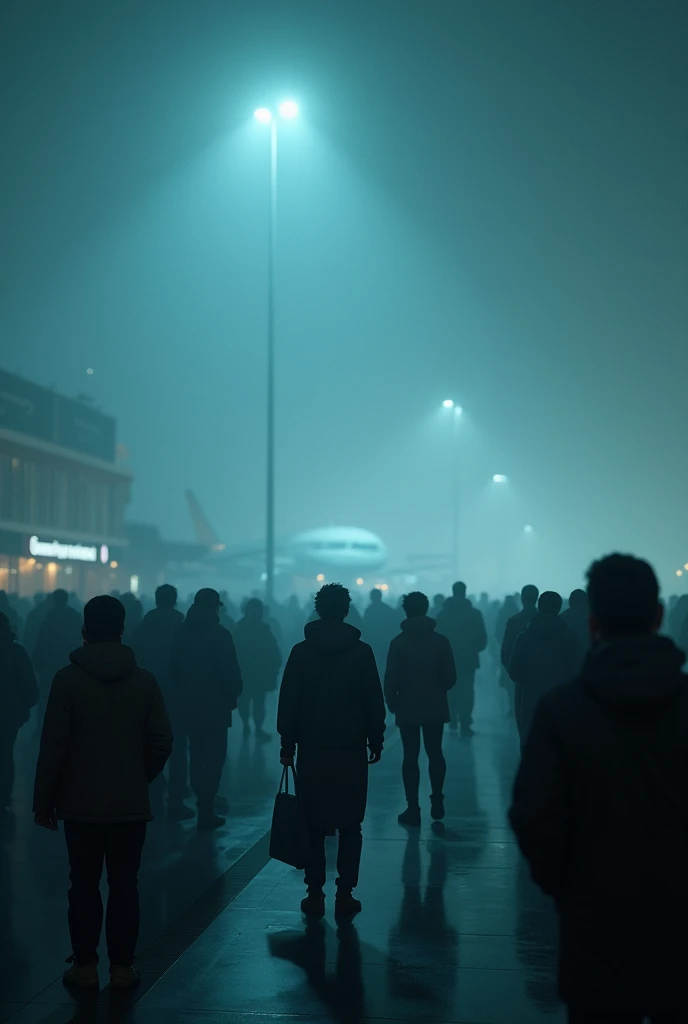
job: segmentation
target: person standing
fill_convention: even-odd
[[[512,654],[517,638],[527,627],[537,612],[537,604],[539,596],[539,589],[534,585],[530,584],[523,587],[521,591],[521,610],[513,614],[507,619],[502,636],[500,655],[502,666],[508,672]]]
[[[514,787],[510,821],[535,881],[555,902],[559,923],[559,992],[568,1009],[570,1024],[622,1021],[637,1024],[647,1017],[655,1024],[677,1024],[686,1020],[686,966],[688,962],[688,681],[682,671],[685,656],[668,637],[657,635],[663,621],[657,579],[649,563],[628,555],[614,554],[593,563],[587,575],[593,645],[577,679],[548,693],[537,707]]]
[[[238,701],[238,708],[243,724],[244,736],[250,735],[250,722],[252,713],[256,731],[256,738],[260,741],[268,741],[271,737],[263,728],[266,715],[266,694],[275,690],[277,686],[277,678],[282,660],[282,656],[270,625],[264,619],[264,604],[259,598],[251,598],[246,603],[243,616],[235,626],[234,636],[243,685],[242,693]]]
[[[589,607],[587,596],[583,589],[575,589],[570,593],[568,607],[562,614],[561,618],[566,624],[577,636],[582,651],[586,653],[590,646]]]
[[[59,670],[70,665],[70,653],[82,644],[82,619],[78,612],[68,605],[69,595],[65,589],[56,589],[48,599],[49,608],[38,631],[33,656],[34,666],[38,676],[40,686],[39,719],[45,706],[49,690],[55,675]]]
[[[399,617],[397,611],[384,602],[382,591],[378,588],[373,588],[370,593],[370,602],[364,613],[363,620],[363,635],[372,648],[375,656],[379,673],[383,672],[386,661],[390,643],[397,633],[399,626]]]
[[[188,612],[183,627],[176,635],[172,645],[170,675],[175,712],[188,737],[190,782],[197,799],[199,829],[222,828],[226,818],[216,813],[215,804],[226,759],[228,731],[232,723],[232,715],[242,691],[242,679],[232,634],[220,624],[221,601],[218,592],[207,587],[198,591]],[[174,756],[170,774],[168,814],[173,820],[188,816],[188,810],[183,803],[186,785],[186,750],[182,749],[181,756]]]
[[[480,664],[480,654],[487,647],[487,635],[482,614],[474,608],[466,596],[466,583],[458,582],[453,585],[453,596],[447,599],[437,620],[437,632],[448,638],[452,649],[457,676],[457,683],[450,696],[450,728],[456,730],[458,721],[463,738],[473,736],[473,712],[475,700],[475,676]]]
[[[133,963],[139,927],[138,875],[148,822],[152,819],[148,786],[161,772],[172,750],[172,734],[162,695],[153,675],[137,666],[133,651],[121,643],[125,625],[125,610],[120,601],[107,595],[90,600],[84,608],[83,645],[71,653],[69,666],[58,672],[51,688],[44,720],[34,788],[35,824],[56,832],[62,819],[70,864],[69,922],[74,964],[64,975],[65,985],[94,990],[99,986],[97,965],[103,910],[99,887],[105,862],[109,889],[105,924],[112,988],[132,988],[140,980]]]
[[[0,611],[0,821],[9,814],[15,775],[14,750],[19,730],[29,719],[31,710],[38,702],[38,688],[34,671],[27,650],[16,641],[7,616]]]
[[[284,671],[280,692],[277,727],[281,738],[281,764],[293,765],[296,753],[299,783],[310,836],[310,857],[305,876],[308,893],[300,906],[305,914],[324,915],[326,870],[325,836],[339,832],[335,913],[347,916],[361,911],[361,903],[352,894],[357,885],[362,847],[361,827],[367,806],[368,765],[380,762],[385,728],[385,705],[372,648],[360,641],[360,631],[344,621],[348,617],[351,602],[349,591],[337,583],[323,586],[314,599],[318,619],[305,625],[305,639],[293,648]]]
[[[428,758],[431,787],[431,817],[438,821],[445,817],[443,787],[446,774],[446,764],[442,751],[444,725],[450,720],[448,694],[456,683],[456,672],[451,645],[446,637],[435,632],[436,622],[427,615],[429,604],[427,596],[415,591],[405,596],[403,606],[407,619],[401,623],[401,633],[391,642],[386,668],[384,690],[388,707],[395,715],[400,732],[404,751],[402,775],[408,808],[398,818],[399,824],[417,827],[421,822],[419,795],[420,774],[419,763],[421,733]]]

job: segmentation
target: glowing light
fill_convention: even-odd
[[[358,586],[362,586],[364,583],[364,579],[359,577],[359,578],[356,579],[356,583]]]
[[[385,583],[381,584],[379,589],[384,592],[386,592],[389,590],[389,586]]]
[[[130,584],[129,589],[132,594],[136,595],[139,591],[139,575],[132,575],[130,578]]]
[[[297,104],[294,100],[289,99],[282,102],[279,107],[280,116],[286,119],[293,119],[297,117],[299,113],[299,108]]]
[[[49,562],[46,567],[47,572],[51,575],[57,574],[58,567],[57,563],[53,562]]]
[[[322,574],[318,574],[316,577],[317,582],[323,582],[325,578],[324,574],[320,573]]]
[[[688,570],[688,564],[687,562],[684,566],[684,568],[687,572]]]
[[[455,402],[451,399],[445,399],[442,404],[444,408],[449,409],[450,409],[454,408]]]
[[[507,478],[506,475],[500,474],[494,474],[492,479],[494,483],[502,484],[507,482]]]
[[[679,569],[679,570],[676,571],[676,576],[678,577],[682,577],[683,573],[683,571]]]
[[[90,367],[86,370],[87,375],[93,375],[94,373],[94,369]]]
[[[117,569],[119,564],[116,560],[114,560],[110,562],[110,568],[113,569]]]
[[[528,525],[524,526],[524,532],[528,534],[529,534],[533,533],[533,529],[532,525]]]
[[[455,405],[454,408],[454,413],[455,417],[459,417],[463,415],[463,410],[461,406]]]
[[[256,120],[263,124],[269,124],[272,120],[273,115],[269,109],[262,107],[255,110],[254,116]]]

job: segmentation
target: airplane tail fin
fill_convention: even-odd
[[[219,549],[223,547],[222,543],[214,529],[209,523],[195,495],[191,490],[186,490],[186,498],[198,543],[209,548]]]

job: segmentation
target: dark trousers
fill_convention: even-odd
[[[20,727],[0,722],[0,810],[8,807],[11,801],[15,775],[14,748]]]
[[[451,723],[455,725],[457,721],[463,727],[470,727],[473,722],[473,713],[475,701],[475,670],[468,672],[464,671],[457,673],[457,681],[454,687],[448,693]]]
[[[73,953],[79,966],[98,962],[97,951],[103,923],[103,907],[99,886],[105,862],[109,891],[106,916],[106,938],[110,964],[132,966],[139,929],[139,909],[138,874],[146,833],[146,822],[99,824],[64,821],[64,828],[70,866],[70,881],[68,919]]]
[[[648,1017],[642,1015],[610,1014],[602,1014],[594,1012],[577,1011],[569,1008],[568,1017],[569,1024],[643,1024],[644,1020],[649,1020],[651,1024],[685,1024],[687,1017],[686,1012],[678,1013],[667,1013],[659,1014]]]
[[[429,725],[400,726],[400,732],[403,748],[402,777],[408,806],[416,808],[419,804],[419,791],[420,777],[419,758],[422,731],[423,741],[428,758],[432,794],[436,796],[442,795],[446,771],[446,763],[442,750],[442,744],[444,725],[442,723]]]
[[[188,731],[189,747],[190,777],[191,786],[196,796],[199,808],[211,810],[218,792],[227,754],[228,732],[226,725],[200,729],[194,728]]]
[[[337,864],[338,877],[336,881],[337,888],[346,891],[352,891],[358,884],[362,844],[361,824],[356,824],[339,829]],[[326,880],[326,866],[325,833],[316,827],[309,829],[310,851],[310,862],[305,873],[305,882],[309,889],[322,889]]]
[[[247,725],[250,723],[252,709],[254,723],[258,730],[262,729],[265,720],[266,714],[265,706],[266,702],[266,695],[265,691],[257,691],[250,693],[245,693],[241,695],[238,701],[238,708],[240,716],[244,724]]]

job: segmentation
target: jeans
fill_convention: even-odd
[[[132,966],[139,929],[139,908],[138,875],[146,833],[146,822],[96,824],[65,821],[64,828],[70,866],[70,880],[68,920],[73,952],[77,963],[82,966],[97,962],[103,918],[103,906],[99,887],[104,863],[106,867],[109,890],[106,917],[106,937],[110,964]]]
[[[193,728],[188,731],[189,745],[190,778],[191,786],[196,796],[200,810],[212,810],[219,788],[227,753],[228,731],[227,726],[216,726],[201,729]]]
[[[456,684],[448,693],[451,723],[456,724],[457,720],[462,727],[470,727],[473,722],[473,713],[475,701],[475,670],[469,672],[465,671],[457,673],[458,678]]]
[[[444,725],[441,723],[421,726],[400,726],[400,732],[404,753],[402,767],[402,775],[407,803],[409,807],[418,807],[420,775],[419,762],[421,734],[422,729],[424,746],[428,757],[430,782],[433,796],[442,796],[446,770],[446,762],[442,752],[442,742]]]
[[[20,727],[0,722],[0,810],[5,809],[11,802],[15,774],[14,749],[18,733]]]
[[[266,702],[266,694],[263,690],[252,693],[246,693],[241,695],[238,700],[238,708],[240,716],[244,725],[248,725],[251,717],[251,709],[253,712],[253,719],[257,730],[261,730],[265,720],[266,714],[265,706]]]
[[[362,839],[361,824],[356,824],[339,829],[337,864],[338,877],[336,881],[337,888],[343,891],[350,891],[357,886],[362,848]],[[305,882],[309,889],[314,890],[323,889],[326,879],[325,833],[317,828],[311,828],[309,832],[310,848],[310,862],[305,873]]]

